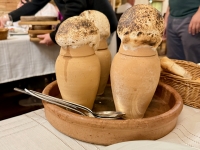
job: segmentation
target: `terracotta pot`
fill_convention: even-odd
[[[95,54],[93,48],[92,48],[87,45],[83,45],[83,46],[73,49],[69,47],[66,49],[61,48],[60,53],[56,61],[55,70],[56,68],[56,76],[59,88],[63,99],[79,104],[83,105],[91,109],[93,108],[94,101],[96,96],[99,84],[100,76],[100,65],[98,57]]]
[[[107,41],[105,40],[101,40],[98,48],[95,52],[95,53],[99,59],[101,68],[100,81],[98,90],[97,95],[102,95],[104,92],[105,88],[107,84],[110,73],[111,61],[111,54],[109,50],[108,49]]]
[[[141,47],[134,50],[124,50],[121,44],[119,51],[115,56],[112,63],[111,68],[111,84],[112,90],[115,106],[117,111],[121,111],[125,113],[127,118],[132,118],[134,119],[139,118],[143,118],[147,108],[151,101],[159,81],[160,75],[160,61],[156,51],[153,50],[149,47]]]

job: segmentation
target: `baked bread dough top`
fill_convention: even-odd
[[[93,22],[94,22],[94,23],[99,30],[100,34],[100,40],[105,39],[107,39],[110,35],[110,24],[108,18],[102,13],[98,11],[94,10],[87,10],[83,12],[79,15],[86,18]]]
[[[56,40],[57,44],[61,46],[64,49],[68,47],[69,46],[73,48],[75,48],[79,47],[83,45],[87,45],[87,44],[95,49],[98,47],[100,39],[99,29],[96,27],[94,23],[83,17],[79,16],[73,16],[75,17],[71,17],[66,20],[60,25],[56,34]]]
[[[142,46],[146,45],[151,46],[155,51],[159,44],[161,43],[164,29],[164,20],[160,12],[155,8],[150,5],[140,4],[138,4],[126,10],[122,15],[120,19],[118,24],[117,31],[119,38],[120,38],[125,50],[133,50],[139,46]]]

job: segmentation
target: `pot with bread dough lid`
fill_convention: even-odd
[[[104,93],[109,77],[110,73],[111,61],[111,54],[108,48],[107,40],[110,35],[110,25],[108,20],[106,16],[102,13],[98,11],[94,10],[87,10],[83,12],[79,15],[86,18],[93,22],[94,22],[95,26],[99,29],[100,35],[100,42],[98,47],[95,51],[95,53],[99,59],[100,63],[101,69],[100,81],[98,90],[97,95],[101,95]]]
[[[56,71],[56,76],[58,85],[62,98],[62,99],[70,101],[87,107],[92,109],[98,88],[99,84],[100,76],[100,65],[98,57],[95,54],[94,50],[98,46],[100,37],[98,28],[90,21],[82,17],[78,16],[74,16],[66,20],[60,25],[56,35],[56,42],[61,46],[60,53],[56,61],[55,69]]]
[[[164,25],[162,16],[156,9],[149,5],[139,4],[141,5],[135,5],[124,12],[119,21],[117,29],[117,32],[121,40],[121,45],[118,52],[115,56],[111,65],[111,84],[114,102],[117,111],[125,112],[127,120],[129,118],[137,119],[138,118],[143,118],[144,114],[152,99],[159,81],[160,75],[160,61],[156,49],[162,40],[162,34],[164,29]]]

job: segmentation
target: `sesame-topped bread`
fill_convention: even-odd
[[[124,12],[121,17],[118,24],[117,31],[119,38],[120,38],[125,50],[133,50],[137,48],[139,46],[144,46],[146,45],[151,46],[155,51],[159,44],[161,43],[164,29],[164,20],[162,16],[158,10],[150,5],[140,4],[139,5],[135,5]]]
[[[79,15],[86,18],[93,22],[94,22],[94,23],[99,30],[100,32],[100,40],[105,39],[107,39],[110,35],[110,26],[108,18],[102,13],[98,11],[94,10],[87,10],[83,12]]]
[[[64,49],[69,46],[73,48],[76,48],[87,44],[95,49],[98,47],[100,39],[99,29],[96,27],[94,23],[83,17],[79,16],[73,16],[75,17],[71,17],[66,20],[60,25],[56,34],[56,42]]]

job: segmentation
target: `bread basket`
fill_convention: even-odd
[[[8,33],[8,29],[2,28],[0,28],[0,40],[4,40],[7,39]]]
[[[192,62],[181,60],[172,60],[176,63],[182,67],[190,73],[191,73],[192,77],[192,80],[186,79],[177,75],[175,75],[171,73],[163,71],[161,73],[160,81],[161,81],[173,87],[181,96],[184,104],[195,108],[200,108],[200,80],[199,81],[199,82],[194,80],[200,79],[200,69],[200,65],[198,65]]]

